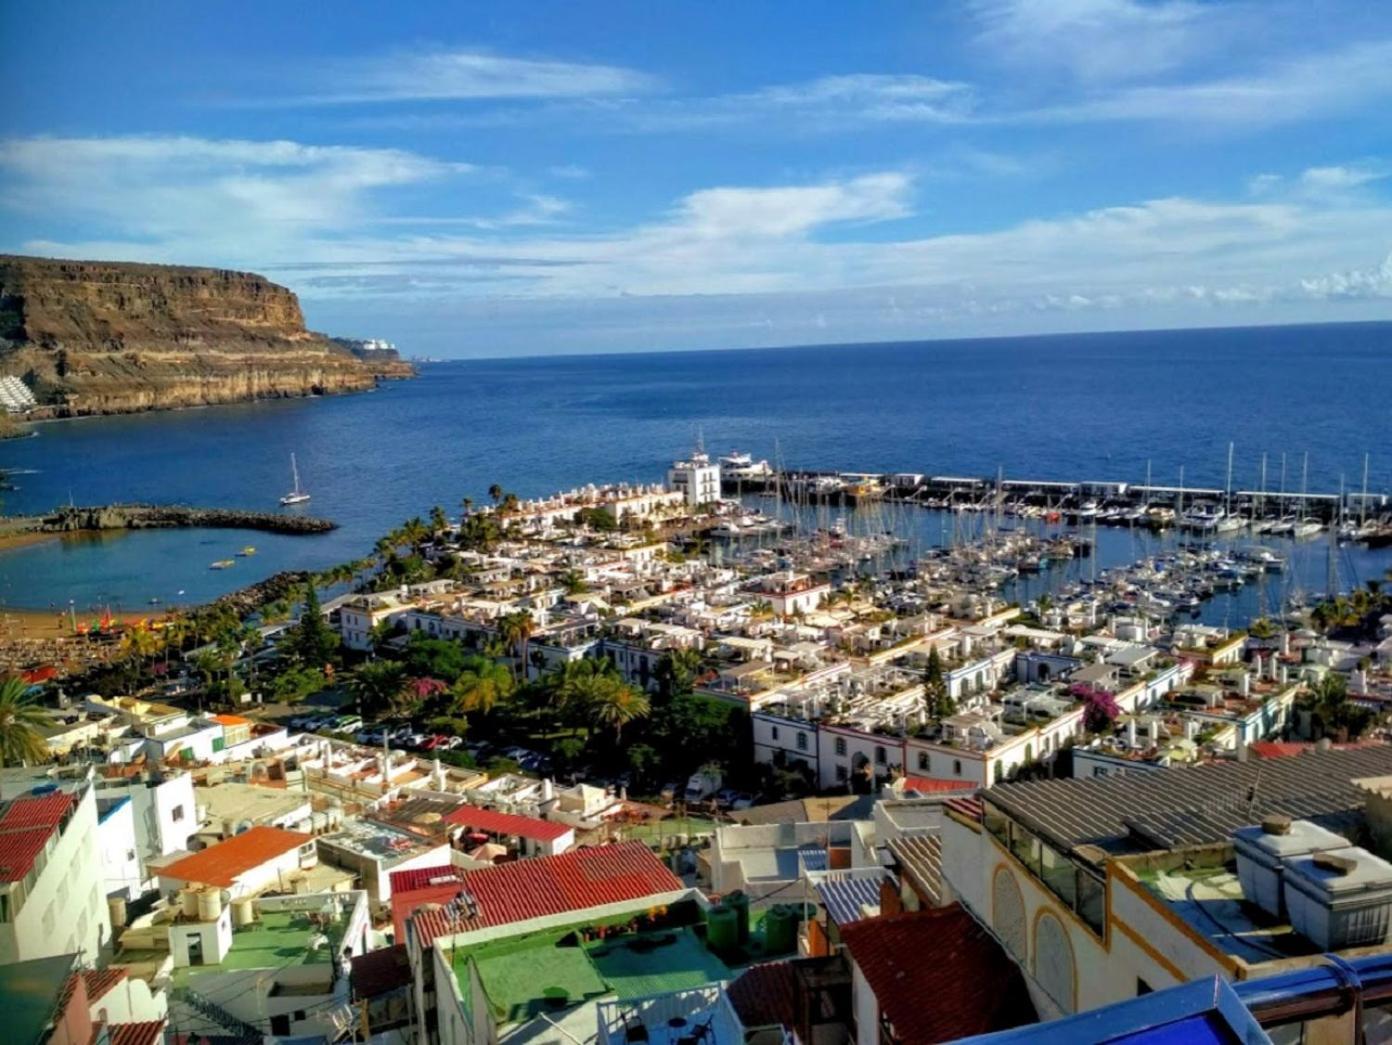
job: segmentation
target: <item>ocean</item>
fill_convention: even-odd
[[[1392,492],[1392,323],[1128,333],[749,350],[466,361],[424,365],[420,377],[362,395],[279,401],[41,424],[36,438],[0,442],[0,468],[13,472],[3,506],[8,513],[40,512],[68,502],[148,501],[272,510],[290,485],[290,452],[313,499],[306,510],[341,524],[331,535],[298,538],[240,531],[160,531],[55,541],[0,553],[0,598],[6,606],[139,609],[155,598],[167,603],[200,602],[284,568],[317,568],[366,554],[379,534],[438,503],[455,515],[464,496],[483,503],[493,482],[526,498],[594,481],[660,481],[670,460],[689,451],[699,437],[715,455],[737,449],[798,467],[1051,479],[1144,481],[1148,464],[1156,481],[1222,487],[1230,440],[1235,448],[1234,486],[1255,488],[1265,452],[1268,489],[1278,490],[1284,453],[1286,490],[1326,491],[1361,485],[1364,453],[1370,454],[1369,489]],[[1345,581],[1380,575],[1387,555],[1346,548],[1341,574]],[[1135,557],[1134,539],[1106,538],[1103,565]],[[249,543],[258,553],[221,572],[207,568]],[[942,524],[926,512],[910,524],[930,543]],[[1324,576],[1323,551],[1310,553],[1309,584]]]

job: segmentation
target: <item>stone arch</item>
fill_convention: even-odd
[[[992,926],[1013,956],[1023,964],[1028,961],[1028,931],[1024,901],[1020,888],[1013,875],[1007,867],[1001,865],[996,868],[993,878]]]
[[[1052,913],[1044,909],[1036,915],[1034,933],[1034,978],[1042,990],[1067,1014],[1076,1011],[1076,963],[1072,946],[1065,925]]]

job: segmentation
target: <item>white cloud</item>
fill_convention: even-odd
[[[0,145],[5,204],[28,210],[29,242],[3,245],[62,255],[195,262],[266,271],[304,292],[308,302],[411,300],[411,314],[478,302],[484,324],[492,310],[533,307],[558,318],[552,333],[563,342],[602,301],[659,300],[664,314],[690,316],[693,329],[747,319],[766,305],[785,331],[793,300],[840,331],[858,314],[906,336],[930,321],[969,325],[982,317],[1058,314],[1076,318],[1159,313],[1184,323],[1202,310],[1280,308],[1292,302],[1384,302],[1392,285],[1392,261],[1370,271],[1358,267],[1392,248],[1392,207],[1369,193],[1289,191],[1306,178],[1288,179],[1277,195],[1235,202],[1168,197],[1018,223],[991,231],[928,235],[885,224],[914,217],[915,179],[895,169],[797,184],[710,187],[689,193],[656,219],[601,234],[563,225],[569,203],[548,195],[521,196],[520,205],[495,217],[396,219],[379,195],[415,192],[417,183],[450,175],[461,168],[405,152],[234,141],[143,139],[23,139]],[[1310,177],[1316,182],[1348,184],[1356,167],[1326,167]],[[62,230],[76,226],[94,229],[88,236],[63,238]]]
[[[1302,172],[1300,180],[1304,186],[1318,190],[1343,190],[1355,188],[1388,177],[1388,171],[1382,168],[1365,165],[1335,165],[1309,168]]]
[[[1392,100],[1392,40],[1376,40],[1278,62],[1252,73],[1205,80],[1121,87],[1053,105],[1001,116],[1005,120],[1025,122],[1183,121],[1191,124],[1216,125],[1241,131],[1284,123],[1302,121]]]
[[[396,53],[330,70],[321,78],[321,87],[303,95],[282,100],[291,104],[330,104],[435,100],[498,100],[580,98],[641,93],[657,86],[654,78],[634,70],[611,65],[504,56],[477,50],[432,50],[413,53]]]
[[[1136,0],[980,0],[972,6],[980,24],[977,43],[997,60],[1013,65],[1063,71],[1082,81],[1092,83],[1134,80],[1175,69],[1219,44],[1219,7],[1182,0],[1143,2]]]

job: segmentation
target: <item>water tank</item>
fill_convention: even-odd
[[[1283,866],[1286,861],[1318,852],[1348,847],[1348,840],[1309,821],[1295,820],[1282,816],[1269,816],[1258,825],[1242,827],[1234,832],[1233,841],[1239,879],[1245,898],[1275,917],[1284,918],[1286,914],[1283,884]]]
[[[199,895],[198,890],[192,887],[187,887],[180,891],[181,906],[183,915],[192,918],[197,918],[199,909]]]
[[[256,908],[254,900],[250,898],[241,898],[233,902],[233,925],[238,928],[253,924],[256,920]]]
[[[791,906],[780,904],[771,908],[767,913],[764,920],[765,953],[771,956],[791,953],[796,950],[798,918],[797,909]]]
[[[715,905],[707,911],[707,942],[710,949],[717,954],[733,953],[738,947],[738,916],[734,910],[723,905]]]
[[[113,896],[108,898],[109,917],[113,929],[123,928],[127,921],[127,903],[125,898],[121,896]]]
[[[724,903],[737,914],[738,939],[741,944],[747,943],[749,938],[750,916],[750,902],[748,896],[741,891],[735,891],[724,898]]]
[[[197,916],[202,921],[216,921],[220,915],[222,910],[221,889],[211,887],[201,890],[197,895]]]
[[[1292,927],[1324,951],[1340,951],[1348,948],[1382,946],[1386,943],[1392,923],[1392,864],[1359,847],[1349,847],[1297,857],[1286,862],[1283,869],[1284,894]]]

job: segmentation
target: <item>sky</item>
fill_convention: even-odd
[[[310,326],[336,335],[390,338],[408,354],[450,357],[740,347],[1127,329],[1392,319],[1392,5],[1338,0],[1007,0],[751,3],[747,0],[396,4],[149,0],[134,4],[9,0],[0,6],[0,34],[8,43],[0,77],[0,252],[205,265],[257,271],[299,293]]]

